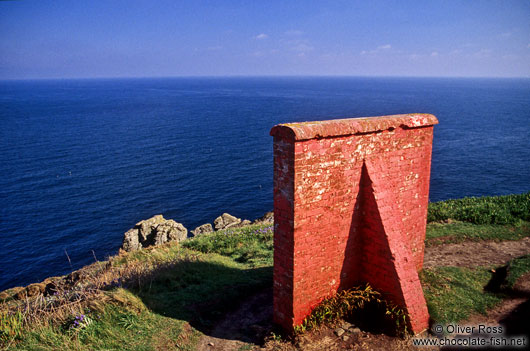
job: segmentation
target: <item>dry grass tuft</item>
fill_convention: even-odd
[[[144,252],[137,252],[127,253],[123,251],[103,262],[99,261],[84,267],[65,276],[49,278],[41,283],[32,284],[24,288],[19,287],[6,290],[2,293],[0,301],[0,315],[4,317],[2,323],[13,323],[11,316],[20,315],[22,319],[15,328],[22,329],[28,327],[47,326],[51,323],[62,324],[74,315],[81,315],[87,310],[97,311],[101,312],[109,303],[125,306],[139,312],[145,308],[140,299],[121,287],[137,287],[148,286],[155,276],[184,260],[194,259],[194,255],[182,253],[177,243],[171,243],[158,247],[154,247]]]

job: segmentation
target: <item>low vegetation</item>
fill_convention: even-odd
[[[215,232],[208,235],[203,235],[183,243],[184,247],[206,253],[217,253],[231,258],[240,263],[246,263],[252,266],[269,265],[273,264],[272,256],[273,244],[273,225],[254,225],[241,228]]]
[[[121,253],[103,262],[97,262],[63,278],[52,293],[20,299],[14,297],[15,288],[5,292],[0,303],[0,348],[18,350],[50,350],[65,349],[88,350],[194,350],[201,335],[209,331],[224,314],[234,308],[245,298],[272,285],[273,241],[273,230],[271,225],[258,225],[205,234],[179,244],[171,243],[129,253]],[[473,198],[434,203],[430,205],[426,244],[431,246],[454,242],[486,240],[517,240],[530,235],[530,193],[503,197]],[[491,278],[490,267],[465,268],[439,267],[425,270],[420,274],[431,316],[438,322],[447,322],[465,319],[472,313],[483,313],[504,298],[504,292],[485,292],[484,287]],[[379,294],[367,285],[338,294],[320,305],[298,330],[303,331],[341,318],[364,319],[363,314],[382,315],[396,331],[403,331],[403,314],[396,307],[382,300]],[[506,283],[508,287],[513,285],[518,277],[530,271],[530,255],[512,261]]]
[[[426,246],[431,246],[449,243],[460,243],[466,241],[473,241],[492,240],[496,241],[507,240],[519,240],[530,235],[530,192],[525,194],[493,197],[468,198],[430,203],[428,211],[428,220],[426,236]]]
[[[484,313],[490,308],[501,301],[501,297],[492,293],[485,292],[484,288],[492,276],[486,269],[474,269],[458,267],[439,267],[433,269],[423,270],[420,277],[431,318],[437,322],[442,323],[454,322],[466,319],[473,312]]]
[[[391,334],[403,336],[407,333],[406,315],[402,309],[384,300],[380,293],[372,289],[370,285],[366,285],[357,287],[339,292],[336,295],[321,302],[303,322],[303,323],[295,328],[295,332],[299,334],[318,327],[324,324],[330,324],[342,319],[346,319],[354,323],[359,326],[374,332],[383,332]]]
[[[492,271],[497,267],[478,267],[474,268],[454,267],[441,267],[425,270],[420,273],[420,277],[431,318],[440,323],[451,323],[466,319],[473,313],[479,313],[484,314],[489,309],[498,304],[513,287],[517,279],[526,273],[530,272],[530,254],[508,262],[504,269],[508,268],[507,278],[501,280],[497,291],[489,291],[485,288],[492,279]]]
[[[530,222],[530,192],[524,194],[490,197],[471,197],[459,199],[430,203],[428,211],[428,222],[439,222],[451,219],[476,224],[497,224],[502,225],[519,223],[522,221]]]
[[[272,284],[272,265],[260,265],[254,259],[249,263],[241,263],[234,259],[213,252],[203,253],[172,243],[111,257],[107,262],[97,262],[78,271],[80,278],[74,284],[64,286],[51,296],[23,300],[7,299],[0,305],[1,345],[6,349],[39,350],[73,349],[80,350],[156,350],[160,349],[193,350],[201,333],[208,330],[223,314],[237,306],[242,299]],[[265,226],[254,228],[263,237],[270,235]],[[249,243],[256,239],[247,229]],[[237,232],[226,234],[243,235]]]
[[[489,240],[493,241],[520,240],[526,237],[530,236],[530,222],[522,221],[514,225],[482,224],[476,224],[451,220],[449,223],[438,223],[436,222],[427,224],[426,241],[426,246],[432,246],[450,243],[460,243],[466,241],[478,241]]]

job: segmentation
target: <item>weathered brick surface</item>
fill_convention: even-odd
[[[274,321],[288,330],[302,321],[320,301],[342,289],[349,288],[360,282],[367,282],[408,311],[410,328],[416,333],[428,327],[428,314],[417,272],[421,269],[423,261],[433,128],[437,121],[434,116],[423,114],[402,115],[286,124],[276,126],[270,131],[274,138],[274,209],[275,223],[274,246]]]

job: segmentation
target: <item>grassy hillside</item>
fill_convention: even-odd
[[[207,333],[226,312],[232,310],[245,298],[272,285],[273,228],[269,225],[259,225],[206,234],[179,244],[171,243],[130,253],[121,253],[102,262],[96,262],[65,278],[57,279],[51,294],[19,299],[14,298],[15,289],[6,291],[0,304],[0,344],[3,349],[24,350],[53,350],[62,349],[93,350],[194,350],[202,333]],[[530,193],[504,197],[474,198],[434,203],[430,205],[426,245],[433,246],[454,242],[489,240],[517,240],[530,235]],[[463,319],[473,312],[484,312],[502,299],[502,294],[486,293],[481,289],[489,280],[488,267],[472,269],[452,267],[439,267],[422,271],[421,277],[431,316],[441,322]],[[517,277],[530,270],[530,255],[517,261],[510,277],[512,285]]]

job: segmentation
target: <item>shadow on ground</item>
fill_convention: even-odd
[[[505,327],[504,331],[506,335],[510,336],[515,335],[526,335],[530,343],[530,324],[528,324],[528,318],[530,315],[530,274],[526,274],[519,278],[518,282],[511,288],[507,286],[507,280],[509,273],[509,266],[502,266],[492,270],[492,277],[486,286],[485,290],[502,294],[507,300],[523,300],[523,302],[519,303],[512,309],[505,314],[498,322]]]
[[[272,326],[272,267],[246,268],[196,260],[181,260],[156,269],[148,275],[132,277],[126,283],[132,292],[142,299],[143,303],[152,311],[168,317],[186,321],[194,328],[206,335],[217,338],[261,344]]]
[[[518,289],[517,287],[507,293],[510,298],[523,298],[526,300],[519,304],[500,320],[500,324],[505,327],[505,334],[509,336],[525,335],[527,339],[527,346],[530,342],[530,325],[528,322],[530,314],[530,289]],[[530,286],[530,282],[526,282],[526,286]]]
[[[473,334],[472,337],[482,337],[489,341],[493,337],[500,343],[506,342],[508,344],[499,344],[495,346],[479,347],[474,347],[473,350],[514,350],[527,349],[530,342],[530,324],[528,324],[528,318],[530,315],[530,274],[524,274],[512,288],[506,286],[506,279],[509,273],[505,270],[505,266],[493,270],[492,278],[484,288],[487,291],[502,295],[504,300],[500,305],[488,313],[495,315],[488,323],[480,323],[486,325],[499,325],[503,327],[502,333],[478,334]],[[524,348],[521,344],[513,346],[509,344],[513,338],[526,338]],[[461,347],[445,347],[441,350],[450,350],[461,349]],[[468,338],[464,334],[462,338]]]

